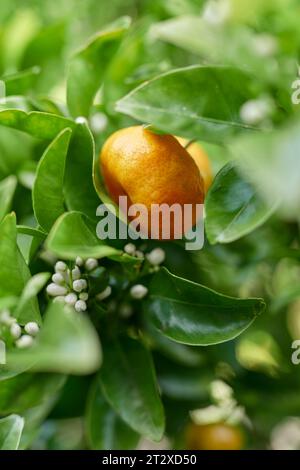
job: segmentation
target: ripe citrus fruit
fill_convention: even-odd
[[[199,206],[204,200],[204,183],[198,168],[193,159],[176,138],[170,135],[158,135],[146,129],[142,126],[134,126],[117,131],[111,135],[105,143],[100,154],[100,166],[106,188],[113,201],[119,203],[119,196],[128,196],[128,205],[143,204],[147,209],[147,215],[140,217],[140,226],[141,232],[146,232],[155,238],[162,238],[162,219],[159,219],[158,227],[153,227],[151,216],[153,210],[153,204],[159,205],[164,204],[170,207],[175,203],[185,210],[184,205],[189,204],[191,209],[190,221],[186,224],[180,223],[180,227],[173,219],[170,224],[170,238],[179,238],[196,223],[199,216]]]
[[[207,192],[213,181],[213,177],[211,165],[208,156],[203,149],[197,142],[193,142],[188,145],[189,141],[186,139],[180,137],[176,137],[182,146],[185,147],[189,154],[191,155],[199,169],[203,179],[205,188],[205,192]]]
[[[244,442],[242,431],[239,428],[225,423],[218,423],[203,425],[197,425],[193,423],[188,426],[186,436],[188,450],[242,450]]]

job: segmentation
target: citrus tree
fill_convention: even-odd
[[[64,0],[62,11],[53,11],[52,2],[28,2],[26,8],[17,1],[2,2],[0,43],[4,52],[1,59],[0,154],[0,449],[135,449],[138,445],[185,449],[297,448],[300,442],[297,340],[300,334],[299,311],[299,230],[300,176],[297,60],[300,42],[296,11],[300,13],[297,0],[257,1],[241,0],[125,1],[98,2],[89,0],[75,6],[72,0]],[[132,238],[115,196],[130,195],[133,203],[162,203],[170,193],[169,203],[204,203],[205,238],[202,249],[187,250],[186,239],[165,241],[144,236]],[[122,229],[115,238],[99,237],[100,205],[114,207],[111,220]]]

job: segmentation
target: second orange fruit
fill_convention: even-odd
[[[187,446],[189,450],[241,450],[244,445],[244,438],[242,432],[238,427],[230,425],[226,423],[215,423],[203,425],[198,425],[191,423],[187,429]]]
[[[211,185],[213,180],[212,168],[208,156],[202,147],[196,142],[189,143],[188,139],[177,137],[176,138],[182,146],[186,148],[187,152],[190,154],[199,169],[202,176],[204,182],[205,192],[206,193]]]

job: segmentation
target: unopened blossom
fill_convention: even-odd
[[[95,269],[98,265],[98,261],[94,258],[88,258],[85,262],[85,268],[89,271],[91,271]]]
[[[37,323],[35,322],[28,322],[25,326],[24,328],[27,334],[29,334],[31,336],[36,336],[39,332],[39,327]]]
[[[16,342],[16,346],[21,349],[26,348],[32,346],[33,342],[33,340],[32,336],[28,335],[22,335]]]
[[[147,295],[148,291],[148,290],[145,286],[140,284],[135,284],[137,285],[132,286],[130,290],[131,297],[138,300],[142,299]]]
[[[86,302],[82,300],[78,300],[75,304],[75,309],[77,312],[81,312],[86,311],[87,307]]]
[[[15,323],[12,324],[10,328],[10,333],[13,338],[16,339],[20,338],[22,332],[21,328],[19,324],[15,322]]]
[[[163,249],[159,248],[155,248],[148,254],[147,255],[147,259],[151,265],[152,264],[153,266],[157,266],[163,263],[165,259],[165,252]]]

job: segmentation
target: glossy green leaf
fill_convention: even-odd
[[[143,309],[147,317],[160,332],[169,338],[180,343],[203,346],[227,341],[236,337],[252,324],[255,319],[264,309],[265,305],[262,299],[238,299],[222,295],[208,288],[194,282],[173,275],[164,268],[152,277],[149,287],[149,295],[143,302]]]
[[[25,49],[22,59],[22,67],[40,66],[41,72],[37,78],[37,82],[35,86],[35,93],[48,93],[48,91],[56,85],[65,72],[64,61],[63,63],[64,51],[66,46],[67,32],[66,21],[63,19],[64,15],[63,12],[60,21],[46,22],[37,34],[32,39]]]
[[[67,114],[65,107],[65,105],[59,101],[48,98],[44,96],[39,96],[37,97],[32,97],[28,98],[29,103],[31,104],[33,108],[32,111],[36,111],[49,113],[57,115],[66,116]]]
[[[87,215],[92,219],[96,219],[96,211],[100,201],[93,184],[93,163],[95,151],[95,147],[94,140],[85,120],[81,121],[75,127],[70,144],[66,165],[64,188],[66,203],[68,210],[80,211]]]
[[[8,96],[4,98],[6,99],[0,100],[0,111],[7,111],[8,109],[19,110],[23,111],[24,112],[30,112],[34,110],[30,101],[27,97],[18,95],[16,96]]]
[[[159,394],[153,365],[151,356],[149,352],[139,341],[128,338],[114,339],[103,338],[103,346],[104,362],[100,372],[100,381],[105,397],[113,408],[129,426],[139,433],[153,440],[160,440],[164,431],[164,414]]]
[[[10,367],[10,365],[6,363],[5,365],[0,365],[0,383],[12,378],[18,376],[23,373],[28,371],[30,369],[31,363],[26,365],[24,364],[19,367]]]
[[[152,126],[158,130],[193,139],[217,142],[223,142],[227,138],[241,131],[252,131],[250,127],[242,123],[239,114],[241,106],[254,96],[251,79],[245,72],[236,68],[223,66],[191,66],[163,74],[143,84],[118,101],[116,105],[117,110]]]
[[[86,431],[89,444],[89,447],[94,450],[131,450],[135,448],[139,439],[139,435],[120,419],[103,396],[98,379],[92,385],[88,401],[86,416]]]
[[[36,219],[38,223],[45,231],[49,231],[58,217],[65,212],[64,199],[64,192],[63,188],[66,162],[68,148],[72,131],[67,128],[58,135],[48,147],[45,151],[38,165],[32,194],[33,200],[33,207]]]
[[[0,178],[2,179],[9,176],[18,175],[20,169],[30,160],[32,153],[32,138],[24,133],[17,132],[13,129],[6,127],[0,125],[0,147],[1,151],[0,166]]]
[[[30,67],[36,65],[47,68],[48,63],[58,58],[61,53],[64,46],[65,46],[66,24],[63,20],[58,22],[51,23],[37,32],[26,47],[22,61],[23,66]]]
[[[33,371],[67,373],[80,375],[94,372],[100,366],[101,360],[101,350],[97,334],[88,317],[60,305],[62,304],[52,303],[45,314],[43,325],[34,345],[29,348],[21,350],[12,350],[7,352],[7,368],[11,369],[25,367],[30,367]]]
[[[116,255],[120,252],[114,248],[107,245],[96,237],[96,228],[92,222],[83,214],[78,212],[70,212],[61,216],[54,225],[46,241],[47,248],[58,256],[64,259],[74,259],[78,256],[85,258],[91,257],[100,258],[108,256]]]
[[[19,446],[22,432],[24,425],[24,419],[17,415],[11,415],[4,418],[0,419],[0,450],[17,450]]]
[[[10,127],[27,133],[33,136],[41,139],[52,140],[62,131],[67,128],[74,128],[74,121],[58,115],[48,113],[35,111],[27,112],[17,109],[8,109],[0,112],[0,125]]]
[[[2,219],[7,213],[10,209],[12,201],[16,188],[17,184],[17,180],[14,176],[10,176],[0,182],[0,222]]]
[[[246,235],[261,225],[271,216],[277,206],[270,207],[264,203],[254,187],[239,174],[235,162],[230,162],[218,173],[205,199],[205,209],[206,219],[205,224],[207,236],[211,244],[220,243],[230,243]]]
[[[0,413],[3,415],[13,413],[22,413],[27,409],[37,406],[43,402],[47,397],[52,395],[60,389],[65,382],[65,378],[63,375],[47,374],[36,374],[24,373],[17,376],[1,382],[0,393]]]
[[[38,273],[31,278],[27,283],[24,288],[22,293],[17,307],[15,311],[14,310],[14,315],[20,324],[25,324],[30,321],[32,321],[32,318],[30,314],[30,309],[28,309],[28,305],[30,305],[30,303],[37,295],[42,289],[50,278],[50,273]]]
[[[19,297],[22,293],[25,286],[31,277],[29,269],[26,264],[24,259],[19,250],[16,239],[17,235],[16,222],[16,218],[14,214],[10,214],[4,218],[0,226],[0,257],[1,261],[0,270],[0,297],[16,296]],[[33,321],[40,321],[40,316],[38,304],[36,298],[34,297],[28,301],[27,308],[27,318]]]
[[[48,234],[41,230],[41,229],[29,227],[29,226],[22,225],[18,225],[17,228],[18,235],[19,234],[26,235],[28,236],[42,240],[44,240],[46,237],[47,235]]]
[[[40,67],[32,67],[32,68],[3,77],[2,80],[4,81],[6,90],[6,96],[13,95],[23,95],[32,89],[35,83],[36,79],[40,72]]]
[[[67,101],[70,112],[74,117],[81,116],[88,116],[96,94],[100,87],[103,81],[106,69],[110,63],[113,55],[117,49],[124,34],[130,24],[130,18],[124,17],[107,29],[99,33],[83,48],[76,53],[71,59],[69,66],[67,82]]]

